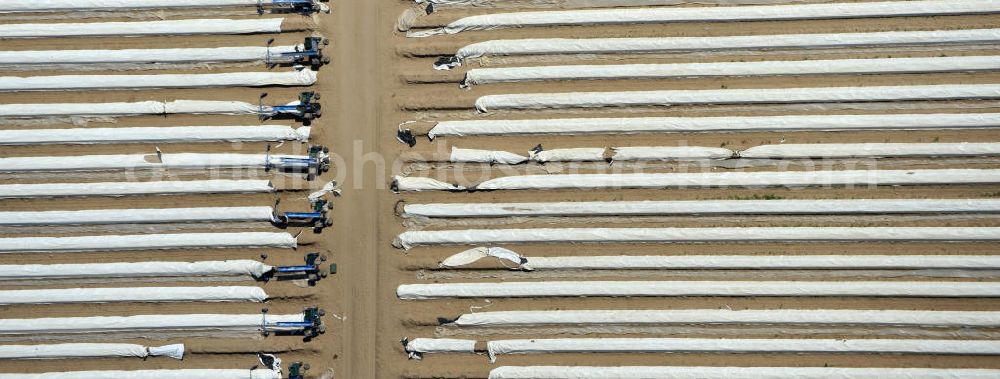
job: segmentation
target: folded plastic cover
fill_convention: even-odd
[[[287,233],[244,232],[242,233],[200,233],[86,236],[64,237],[32,237],[0,238],[0,253],[20,253],[41,252],[54,253],[100,251],[146,250],[226,248],[293,248],[297,246],[295,237]]]
[[[531,339],[490,341],[486,344],[492,361],[496,355],[509,354],[569,353],[653,353],[686,352],[828,353],[930,354],[955,355],[1000,355],[1000,341],[962,340],[877,339],[712,339],[690,338],[566,338],[564,339]]]
[[[0,291],[0,304],[10,305],[15,304],[49,304],[72,303],[107,303],[130,302],[262,302],[268,298],[263,289],[253,286],[188,287],[164,287],[105,288],[78,288],[56,289],[20,290]]]
[[[42,264],[0,265],[0,280],[38,280],[84,278],[92,278],[96,279],[107,278],[169,277],[228,276],[246,276],[259,277],[268,272],[272,271],[275,267],[251,260],[230,260],[224,261],[176,262],[97,263],[75,264]]]
[[[300,70],[285,72],[246,72],[211,74],[161,74],[139,75],[71,75],[14,77],[10,76],[0,77],[0,92],[43,91],[69,91],[135,89],[189,88],[238,87],[290,86],[308,86],[314,84],[317,78],[316,72],[311,70]]]
[[[436,180],[431,178],[421,177],[411,177],[395,176],[393,182],[393,187],[395,191],[400,192],[440,191],[458,191],[466,189],[461,186]]]
[[[905,101],[980,99],[1000,99],[1000,85],[988,84],[966,85],[925,85],[903,86],[841,87],[700,90],[625,91],[621,92],[590,92],[544,93],[488,95],[477,99],[475,105],[478,111],[485,113],[501,109],[543,109],[621,107],[642,107],[710,104],[817,103]]]
[[[931,73],[936,72],[966,72],[1000,70],[1000,56],[962,56],[957,57],[901,58],[787,61],[733,62],[659,64],[581,65],[525,67],[482,68],[469,70],[463,82],[464,86],[495,83],[570,80],[607,80],[680,78],[686,77],[800,75]]]
[[[494,40],[470,44],[457,51],[456,56],[460,60],[493,55],[599,54],[630,54],[682,52],[691,51],[820,48],[904,45],[991,44],[1000,41],[1000,29],[967,29],[962,30],[904,31],[861,33],[796,34],[704,37],[613,38],[570,39],[566,38]]]
[[[67,156],[22,157],[0,158],[0,172],[83,171],[96,171],[138,169],[214,169],[249,168],[265,168],[268,164],[279,165],[282,158],[309,159],[305,156],[272,155],[266,154],[200,153],[170,153],[158,155],[154,154]]]
[[[278,46],[266,47],[248,46],[246,47],[187,48],[150,49],[87,50],[0,51],[0,65],[18,65],[22,64],[41,65],[94,64],[147,64],[233,62],[264,61],[269,55],[274,56],[295,51],[296,46]]]
[[[581,134],[623,134],[646,133],[785,131],[893,130],[916,130],[966,128],[991,128],[1000,127],[1000,113],[971,114],[904,114],[882,115],[829,115],[730,117],[662,117],[606,118],[541,119],[529,120],[476,120],[439,122],[427,133],[430,138],[440,136],[560,134],[570,135]]]
[[[558,216],[675,215],[754,214],[894,214],[917,213],[1000,213],[1000,200],[990,199],[825,199],[811,200],[782,199],[778,200],[690,200],[668,201],[613,201],[529,203],[449,203],[407,204],[403,206],[404,217],[432,217],[453,218],[478,217]]]
[[[0,6],[0,12],[33,12],[56,11],[105,10],[135,9],[148,8],[199,8],[239,6],[256,6],[260,0],[5,0]]]
[[[612,148],[613,153],[612,159],[618,161],[673,161],[696,160],[719,160],[731,158],[735,153],[729,149],[721,148],[690,146],[667,147],[661,146],[641,146],[639,147],[616,147]]]
[[[0,130],[0,145],[82,144],[167,143],[192,142],[247,142],[266,141],[270,142],[295,141],[307,142],[311,133],[311,127],[293,128],[289,126],[273,125],[263,125],[261,126],[198,126],[152,127],[99,128],[35,129],[13,130]]]
[[[207,369],[145,370],[123,371],[87,371],[53,372],[38,374],[0,374],[0,379],[282,379],[281,373],[273,370],[260,368],[252,370],[242,369]]]
[[[210,101],[178,100],[169,102],[149,101],[130,103],[69,103],[37,104],[0,104],[0,118],[27,118],[71,116],[87,117],[152,115],[187,114],[256,115],[262,112],[260,105],[234,101]],[[267,107],[262,111],[269,111]]]
[[[0,335],[64,334],[151,331],[180,331],[203,330],[222,331],[261,330],[265,324],[281,322],[303,322],[303,314],[278,315],[272,314],[178,314],[170,315],[106,316],[18,319],[0,319]],[[267,330],[274,330],[270,326]]]
[[[126,22],[74,23],[20,24],[0,24],[0,39],[13,38],[44,38],[86,36],[131,36],[166,35],[232,34],[281,33],[282,18],[265,18],[253,19],[207,19],[173,20]]]
[[[487,180],[474,187],[479,190],[557,189],[564,188],[586,189],[595,188],[663,188],[748,187],[783,186],[787,187],[864,185],[868,186],[950,184],[991,184],[1000,183],[1000,170],[982,169],[931,169],[927,170],[879,170],[751,172],[692,173],[638,174],[567,174],[510,176]]]
[[[478,163],[501,164],[519,164],[527,161],[527,157],[516,154],[503,151],[480,150],[474,149],[464,149],[453,147],[451,151],[450,162],[463,162]]]
[[[991,282],[853,282],[759,281],[549,281],[542,282],[462,283],[432,284],[408,284],[397,286],[397,296],[404,300],[414,300],[456,298],[516,298],[539,297],[615,297],[738,296],[783,296],[824,297],[828,296],[861,297],[1000,297],[1000,284]]]
[[[132,182],[80,183],[9,184],[0,186],[0,198],[25,198],[48,197],[90,196],[104,196],[157,195],[192,194],[215,193],[267,193],[276,191],[270,181],[266,180],[197,180],[190,181]]]
[[[694,22],[788,20],[883,17],[928,16],[974,14],[986,14],[1000,11],[1000,5],[992,0],[968,0],[964,1],[944,0],[922,1],[892,1],[882,2],[730,7],[658,8],[579,10],[486,14],[462,18],[441,28],[422,31],[407,32],[407,37],[425,37],[443,34],[453,34],[465,31],[521,27],[571,25],[593,25]]]
[[[629,325],[666,324],[803,324],[907,326],[960,327],[1000,327],[1000,312],[956,311],[869,310],[820,309],[816,310],[784,309],[754,310],[705,309],[684,309],[680,310],[568,310],[546,311],[501,311],[463,314],[452,324],[461,327],[534,326],[557,325]]]
[[[125,209],[103,209],[72,211],[42,211],[36,212],[24,211],[0,212],[0,226],[51,225],[117,224],[130,223],[140,224],[149,223],[166,223],[207,222],[212,221],[227,222],[268,221],[273,219],[274,209],[265,205],[264,207],[217,207],[195,208]]]
[[[631,366],[609,367],[583,366],[504,366],[491,370],[488,379],[597,379],[618,378],[641,379],[693,379],[716,378],[741,379],[782,379],[791,377],[805,379],[857,379],[874,378],[897,379],[983,379],[1000,377],[1000,370],[988,369],[961,369],[905,368],[855,368],[833,367],[709,367],[687,366]]]
[[[0,359],[54,359],[120,357],[136,357],[140,358],[163,356],[181,360],[184,354],[184,344],[169,345],[158,347],[150,347],[132,344],[96,343],[67,343],[65,344],[37,345],[0,345]]]
[[[964,143],[865,143],[843,144],[785,144],[756,146],[739,152],[741,158],[810,158],[814,157],[833,158],[864,157],[919,157],[942,156],[989,156],[1000,155],[1000,143]]]
[[[475,351],[476,340],[450,339],[420,338],[416,338],[408,341],[405,347],[406,351],[413,353],[471,353]]]

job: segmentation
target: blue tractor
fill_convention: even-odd
[[[331,62],[331,58],[323,54],[323,50],[325,46],[329,45],[329,40],[321,37],[306,37],[301,47],[297,46],[295,50],[291,52],[271,53],[270,48],[275,39],[269,39],[267,42],[268,51],[266,61],[267,66],[270,68],[280,64],[288,64],[308,66],[317,71],[322,66]]]
[[[263,100],[268,94],[263,92],[260,96],[258,113],[261,121],[272,118],[293,118],[301,120],[306,123],[322,116],[322,107],[319,102],[321,95],[312,91],[300,92],[298,101],[283,105],[267,106],[263,104]]]
[[[272,13],[287,14],[295,13],[308,16],[320,12],[329,12],[329,8],[320,1],[314,0],[258,0],[257,9],[259,14],[264,14],[267,10]]]

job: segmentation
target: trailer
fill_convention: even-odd
[[[263,320],[261,327],[261,334],[266,337],[272,333],[290,335],[303,335],[306,341],[326,332],[326,326],[322,321],[322,317],[325,316],[325,310],[317,307],[308,307],[303,310],[303,321],[290,321],[268,322],[266,317],[269,310],[265,308],[261,310]]]
[[[309,91],[300,93],[298,100],[285,105],[268,106],[263,104],[263,100],[267,95],[267,93],[261,93],[258,108],[258,114],[261,121],[274,118],[293,118],[304,121],[306,123],[322,116],[322,106],[318,101],[322,96],[315,92]]]
[[[291,266],[279,266],[268,272],[259,279],[266,281],[272,279],[282,280],[305,279],[312,285],[332,273],[336,273],[336,264],[331,264],[328,270],[324,270],[319,263],[328,261],[327,256],[316,252],[306,254],[303,265]]]
[[[280,64],[288,64],[293,65],[308,66],[313,70],[317,70],[323,65],[331,63],[331,57],[323,55],[323,49],[329,45],[329,40],[321,37],[305,37],[302,46],[295,46],[294,51],[286,51],[272,52],[271,49],[274,38],[267,40],[267,47],[266,64],[268,68],[272,68]]]
[[[258,14],[262,15],[266,12],[277,14],[300,14],[306,16],[321,12],[326,13],[330,13],[330,9],[326,4],[322,4],[327,0],[272,0],[266,1],[262,0],[258,0],[257,7]]]

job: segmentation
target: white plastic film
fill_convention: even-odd
[[[743,89],[635,91],[508,94],[482,96],[475,101],[476,109],[483,113],[504,109],[549,109],[615,107],[642,107],[687,105],[764,104],[864,102],[919,101],[942,100],[1000,99],[1000,85],[988,84],[966,85],[925,85],[903,86],[842,87]]]
[[[295,51],[296,46],[277,46],[267,47],[248,46],[246,47],[186,48],[95,50],[58,50],[16,51],[0,51],[0,65],[71,65],[94,64],[169,64],[192,63],[239,62],[265,61],[269,56],[274,56]]]
[[[690,146],[667,147],[661,146],[641,146],[639,147],[616,147],[612,148],[613,153],[612,160],[617,161],[679,161],[702,160],[719,160],[731,158],[735,153],[729,149],[721,148]]]
[[[260,1],[256,0],[6,0],[0,6],[0,12],[41,12],[64,11],[105,10],[118,10],[152,8],[201,8],[247,6],[257,6]]]
[[[234,101],[208,101],[178,100],[169,102],[149,101],[130,103],[84,103],[0,104],[0,118],[28,118],[51,117],[99,117],[122,116],[188,114],[250,115],[256,115],[270,110],[268,106],[262,110],[260,105]]]
[[[452,203],[406,204],[403,209],[405,217],[459,218],[567,216],[585,217],[594,216],[708,215],[727,214],[912,214],[941,213],[1000,213],[1000,200],[990,199],[827,199],[811,200],[780,199],[776,200],[691,200],[669,201],[613,201],[526,203]]]
[[[397,296],[403,300],[415,300],[461,298],[518,298],[541,297],[666,297],[689,296],[757,296],[799,297],[959,297],[970,298],[983,297],[988,298],[1000,296],[1000,283],[990,282],[902,282],[874,281],[864,282],[842,281],[813,282],[801,281],[550,281],[542,282],[462,283],[430,284],[405,284],[397,287]]]
[[[972,129],[1000,127],[1000,113],[973,114],[915,114],[881,115],[816,115],[794,116],[720,117],[647,117],[625,118],[591,118],[516,120],[484,120],[446,121],[437,123],[427,135],[432,139],[439,136],[514,135],[552,134],[574,135],[585,134],[677,133],[787,131],[900,130]]]
[[[28,226],[61,225],[173,223],[202,222],[247,222],[251,221],[266,222],[273,221],[274,209],[265,205],[264,207],[222,207],[188,208],[132,209],[104,209],[69,211],[14,211],[8,212],[0,211],[0,226]]]
[[[105,288],[83,288],[20,290],[8,290],[0,291],[0,304],[7,305],[30,304],[108,303],[137,302],[264,302],[268,297],[262,288],[251,286],[199,287],[164,287]]]
[[[805,367],[710,367],[688,366],[632,366],[610,367],[582,366],[504,366],[491,370],[488,379],[597,379],[618,378],[641,379],[693,379],[716,378],[741,379],[781,379],[793,377],[803,379],[855,379],[874,378],[897,379],[990,379],[1000,376],[1000,370],[984,369],[887,368]]]
[[[157,250],[225,248],[295,248],[297,245],[295,237],[287,233],[244,232],[242,233],[197,233],[130,235],[113,235],[62,237],[28,237],[0,238],[0,253],[60,253],[73,252],[106,251]]]
[[[123,22],[75,23],[25,24],[0,24],[0,39],[19,38],[45,38],[95,36],[137,36],[172,35],[238,34],[277,33],[282,32],[283,18],[266,18],[252,19],[202,19]]]
[[[254,370],[240,369],[176,369],[120,371],[85,371],[53,372],[37,374],[0,374],[0,379],[282,379],[281,372],[273,370],[259,368]]]
[[[261,331],[266,324],[281,322],[303,322],[303,314],[278,315],[270,314],[178,314],[170,315],[106,316],[18,319],[0,319],[0,335],[70,334],[86,334],[149,331]]]
[[[142,89],[203,88],[230,87],[300,86],[308,86],[314,84],[317,78],[316,72],[311,70],[301,70],[285,72],[247,72],[212,74],[161,74],[139,75],[73,75],[14,77],[0,77],[0,92],[45,91],[68,91]]]
[[[538,152],[531,152],[531,160],[541,163],[550,162],[570,162],[593,161],[604,161],[606,148],[564,148],[562,149],[545,150]]]
[[[163,356],[181,360],[184,354],[184,345],[180,344],[152,347],[130,344],[98,343],[68,343],[64,344],[38,345],[0,345],[0,359],[57,359],[90,358],[134,357],[141,358]]]
[[[461,186],[448,183],[425,177],[411,177],[395,176],[393,182],[393,189],[398,192],[442,191],[458,191],[465,190],[465,188]]]
[[[520,268],[527,270],[614,270],[641,269],[647,270],[702,269],[832,270],[925,270],[938,269],[989,270],[1000,269],[1000,258],[987,255],[945,255],[931,256],[913,255],[909,256],[897,255],[819,255],[797,256],[620,256],[590,256],[534,257],[524,258]]]
[[[740,158],[810,158],[814,157],[831,158],[872,157],[922,157],[945,156],[991,156],[1000,155],[1000,143],[987,143],[867,143],[845,144],[785,144],[756,146],[739,152]]]
[[[749,21],[892,17],[932,16],[994,13],[1000,11],[1000,5],[992,0],[934,0],[922,1],[917,0],[857,3],[724,7],[664,8],[606,9],[503,13],[472,16],[454,21],[442,28],[408,32],[407,37],[427,37],[435,35],[460,33],[464,31],[487,30],[506,28],[572,25],[602,25],[658,23]]]
[[[139,195],[171,195],[221,193],[268,193],[276,191],[270,181],[266,180],[198,180],[194,181],[128,182],[84,183],[52,183],[30,184],[14,184],[0,185],[0,198],[21,198],[107,196],[113,197]]]
[[[159,278],[174,277],[182,278],[189,277],[203,277],[236,276],[260,277],[275,268],[253,260],[231,260],[229,261],[169,262],[102,263],[66,264],[42,264],[0,265],[0,281],[9,280],[29,280],[78,279],[134,278],[149,277]]]
[[[470,149],[464,149],[453,147],[451,153],[449,160],[451,162],[483,163],[496,164],[519,164],[527,161],[527,157],[516,154],[503,151],[497,151]]]
[[[452,339],[416,338],[408,341],[405,347],[406,351],[412,353],[474,353],[476,341],[472,340]]]
[[[214,142],[255,142],[308,141],[312,127],[293,128],[289,126],[269,125],[261,126],[200,126],[152,127],[92,128],[0,130],[0,145],[84,144],[166,143],[174,143],[189,142],[193,143]]]
[[[308,156],[299,156],[256,154],[238,154],[224,153],[220,154],[184,153],[163,154],[159,155],[155,154],[68,156],[20,157],[0,158],[0,172],[33,172],[56,171],[101,171],[143,169],[189,169],[194,170],[248,168],[264,168],[269,165],[280,166],[281,158],[308,159]]]

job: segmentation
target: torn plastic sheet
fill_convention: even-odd
[[[495,361],[497,355],[512,354],[575,353],[676,353],[707,352],[732,353],[845,353],[914,354],[969,355],[1000,355],[1000,341],[962,340],[875,339],[711,339],[689,338],[566,338],[564,339],[532,339],[488,341],[487,345],[491,361]]]
[[[561,134],[563,135],[710,132],[800,131],[888,130],[921,130],[993,128],[1000,127],[1000,113],[974,114],[910,114],[876,115],[825,115],[734,117],[648,117],[626,118],[588,118],[525,120],[476,120],[439,122],[427,134],[431,139],[442,136]]]
[[[1000,377],[1000,370],[988,369],[961,369],[905,368],[867,368],[823,367],[709,367],[687,366],[632,366],[610,367],[582,366],[504,366],[491,370],[488,379],[597,379],[618,378],[641,379],[693,379],[716,378],[741,379],[781,379],[793,377],[803,379],[857,379],[874,378],[897,379],[986,379]]]
[[[690,200],[668,201],[617,201],[510,203],[449,203],[405,204],[402,217],[461,218],[520,217],[562,216],[571,217],[608,216],[701,215],[736,214],[877,214],[1000,213],[1000,200],[990,199],[820,199],[814,200],[781,199],[777,200]]]
[[[282,379],[281,371],[257,368],[252,370],[242,369],[177,369],[118,371],[87,371],[53,372],[37,374],[0,374],[0,379]]]
[[[927,170],[859,170],[837,171],[692,173],[638,174],[566,174],[510,176],[488,180],[475,186],[475,190],[515,190],[532,189],[536,190],[570,188],[579,189],[614,188],[662,188],[753,187],[786,187],[863,185],[868,186],[913,185],[928,185],[991,184],[1000,183],[1000,170],[982,169],[931,169]]]
[[[311,127],[293,128],[289,126],[270,125],[260,126],[198,126],[152,127],[100,128],[36,129],[14,130],[0,130],[0,145],[86,144],[164,143],[174,143],[189,142],[193,143],[216,142],[270,142],[293,141],[307,142],[311,133]]]
[[[395,176],[392,185],[393,191],[398,192],[442,191],[460,191],[465,190],[465,187],[440,181],[434,179],[423,177],[411,177]]]
[[[470,44],[458,50],[455,56],[458,65],[464,60],[486,56],[507,56],[573,54],[636,54],[673,53],[697,51],[783,49],[836,48],[875,46],[901,46],[979,44],[992,44],[1000,42],[1000,29],[969,29],[963,30],[909,31],[858,33],[796,34],[703,37],[609,38],[572,39],[568,38],[494,40]]]
[[[233,34],[282,33],[283,18],[262,18],[260,19],[202,19],[125,22],[71,23],[27,24],[0,24],[0,39],[19,38],[45,38],[95,36],[132,36]]]
[[[90,50],[40,50],[18,51],[0,51],[0,65],[71,65],[94,64],[167,64],[265,61],[270,56],[277,56],[281,54],[295,52],[297,46],[255,46],[233,47],[195,48],[139,49]]]
[[[271,108],[266,106],[262,110],[260,105],[234,101],[210,101],[179,100],[170,102],[148,101],[129,103],[63,103],[41,104],[0,104],[0,118],[31,118],[54,117],[89,117],[185,114],[245,115],[256,115],[269,112]]]
[[[992,71],[1000,69],[1000,56],[961,56],[950,57],[815,60],[799,61],[724,62],[704,63],[652,64],[584,65],[484,68],[468,70],[462,86],[498,83],[571,80],[629,80],[724,76],[765,76],[798,75],[877,74]]]
[[[1000,283],[988,282],[907,282],[868,281],[828,282],[784,281],[549,281],[541,282],[461,283],[431,284],[405,284],[397,287],[397,296],[403,300],[417,300],[459,298],[521,298],[544,297],[667,297],[690,296],[767,296],[790,297],[942,297],[987,298],[1000,296]]]
[[[784,144],[756,146],[739,152],[740,158],[809,158],[813,157],[834,158],[865,157],[922,157],[945,156],[991,156],[1000,155],[1000,143],[964,143],[866,143],[844,144]]]
[[[988,84],[940,85],[841,87],[744,89],[595,92],[545,93],[487,95],[476,99],[475,108],[483,113],[504,109],[527,109],[531,110],[548,109],[613,107],[642,107],[688,105],[761,104],[914,101],[980,99],[1000,99],[1000,85]]]
[[[280,166],[282,159],[288,158],[302,160],[308,159],[308,156],[275,155],[265,154],[233,154],[175,153],[157,154],[112,155],[62,156],[0,158],[0,172],[33,172],[56,171],[101,171],[143,169],[198,169],[265,168],[269,166]]]
[[[572,325],[576,326],[595,325],[702,324],[807,324],[940,327],[1000,327],[1000,312],[958,311],[869,310],[822,309],[818,310],[784,309],[752,310],[707,309],[683,309],[679,310],[580,310],[483,312],[464,314],[450,325],[461,327],[525,327],[555,325]]]
[[[140,302],[263,302],[269,298],[262,288],[251,286],[189,287],[160,287],[106,288],[78,288],[58,289],[10,290],[0,291],[0,304],[6,305],[29,304],[107,303]]]
[[[111,235],[64,237],[28,237],[0,238],[0,253],[60,253],[73,252],[106,251],[158,250],[224,248],[293,248],[297,246],[296,237],[286,233],[244,232],[242,233],[195,233],[132,235]]]
[[[274,209],[268,206],[261,207],[222,207],[188,208],[132,209],[104,209],[69,211],[14,211],[8,212],[0,211],[0,226],[80,225],[113,224],[179,223],[196,222],[247,222],[251,221],[266,222],[273,221]]]
[[[0,281],[7,280],[38,280],[87,278],[100,279],[104,278],[183,277],[247,276],[257,278],[272,271],[275,267],[251,260],[229,260],[225,261],[171,262],[98,263],[72,264],[40,264],[0,265]]]
[[[183,358],[185,348],[183,344],[176,344],[157,347],[150,347],[132,344],[96,343],[68,343],[64,344],[38,345],[0,345],[0,359],[57,359],[90,358],[133,357],[142,358],[163,356],[179,360]]]
[[[144,89],[197,88],[287,86],[309,86],[317,81],[317,73],[311,70],[300,70],[284,72],[245,72],[210,74],[161,74],[139,75],[71,75],[14,77],[10,76],[0,77],[0,92],[45,91],[66,91]]]
[[[451,151],[450,162],[488,163],[491,164],[519,164],[528,160],[527,157],[516,154],[503,151],[497,151],[470,149],[464,149],[453,147]]]
[[[285,322],[303,322],[303,314],[276,315],[267,313],[259,314],[194,314],[75,317],[18,319],[0,319],[0,335],[69,334],[89,334],[122,332],[177,331],[263,331],[263,326],[270,323]],[[268,331],[281,330],[281,327],[267,326]]]
[[[196,180],[192,181],[117,182],[93,183],[53,183],[31,184],[16,184],[0,185],[0,198],[34,198],[57,197],[109,196],[113,197],[139,195],[171,195],[221,193],[270,193],[276,191],[271,182],[267,180]]]
[[[984,14],[1000,12],[1000,5],[991,0],[969,0],[958,2],[951,0],[895,1],[858,3],[812,4],[730,7],[656,8],[611,9],[499,13],[466,17],[452,22],[441,28],[407,32],[407,37],[426,37],[445,34],[454,34],[466,31],[489,30],[507,28],[576,25],[609,25],[655,23],[749,21],[826,19],[849,18],[935,16],[947,15]]]
[[[986,227],[745,227],[716,227],[712,228],[544,228],[522,229],[478,229],[423,231],[407,231],[399,234],[394,242],[394,246],[407,249],[417,246],[500,244],[593,243],[656,243],[751,242],[888,241],[1000,241],[1000,228]]]

